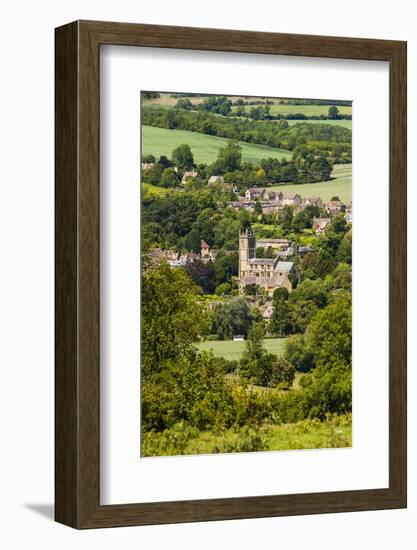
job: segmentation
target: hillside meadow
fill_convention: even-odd
[[[271,115],[284,115],[303,114],[307,116],[313,116],[328,115],[328,112],[331,105],[302,105],[280,104],[269,105]],[[337,107],[340,113],[344,115],[352,115],[352,106],[342,106],[338,105]],[[252,106],[250,105],[244,105],[243,107],[249,112]],[[236,110],[238,106],[233,106],[231,110]]]
[[[338,126],[350,129],[351,131],[352,127],[352,120],[348,120],[342,119],[340,120],[287,120],[287,121],[290,127],[298,123],[301,123],[306,124],[304,123],[313,124],[325,124],[333,126]]]
[[[157,158],[162,155],[166,155],[169,159],[173,150],[180,145],[186,143],[190,146],[196,163],[205,163],[210,164],[216,160],[220,148],[225,147],[229,141],[228,139],[182,130],[173,130],[148,126],[142,126],[142,156],[152,154]],[[258,162],[264,158],[291,159],[292,155],[290,151],[257,144],[251,144],[243,142],[238,142],[242,150],[242,160],[250,162]]]
[[[341,164],[335,165],[332,174],[332,179],[327,181],[303,184],[289,184],[273,186],[271,189],[280,190],[286,193],[298,193],[301,197],[318,196],[324,201],[330,200],[333,196],[337,196],[344,202],[352,202],[352,164]]]

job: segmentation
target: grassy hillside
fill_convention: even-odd
[[[343,164],[341,165],[335,165],[332,175],[334,179],[326,181],[308,184],[298,184],[280,185],[272,187],[274,189],[278,189],[287,193],[298,193],[303,197],[316,196],[320,196],[322,200],[329,200],[334,196],[338,196],[342,201],[349,202],[352,200],[352,164]]]
[[[287,120],[287,121],[290,126],[294,125],[298,123],[321,124],[328,124],[334,126],[340,126],[345,128],[352,129],[352,120],[301,120],[303,121],[297,120]]]
[[[201,351],[206,351],[211,350],[215,356],[223,357],[229,360],[240,359],[241,355],[245,348],[245,341],[236,341],[226,340],[224,341],[208,341],[200,343],[197,347]],[[268,352],[280,355],[284,352],[285,338],[273,338],[264,340],[264,347]]]
[[[194,157],[196,163],[211,163],[216,159],[219,149],[227,144],[228,139],[198,133],[180,130],[172,130],[146,126],[142,126],[142,155],[152,154],[156,157],[163,155],[171,156],[172,150],[185,142],[191,147]],[[255,144],[250,144],[243,142],[238,142],[242,149],[242,156],[243,160],[251,162],[258,162],[264,158],[291,158],[291,152],[276,148]]]
[[[280,104],[270,105],[270,111],[272,115],[283,114],[281,115],[293,114],[297,114],[299,113],[304,114],[307,116],[313,116],[328,115],[330,105],[302,105]],[[341,114],[352,114],[352,106],[336,106]],[[243,106],[248,113],[253,106],[249,105]],[[233,106],[233,110],[237,110],[237,106]]]

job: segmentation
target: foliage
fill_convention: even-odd
[[[141,339],[142,375],[145,380],[153,374],[161,371],[165,361],[174,360],[185,353],[195,341],[199,340],[204,334],[208,333],[208,316],[197,299],[198,293],[196,287],[183,270],[170,268],[166,263],[154,268],[150,269],[142,275],[142,330]]]
[[[185,269],[186,272],[195,283],[201,288],[204,293],[212,294],[215,288],[215,284],[213,280],[214,276],[214,270],[212,262],[205,263],[200,259],[194,259],[193,261],[186,264]]]
[[[143,107],[142,112],[142,124],[162,128],[180,129],[242,141],[260,144],[292,150],[300,144],[305,145],[309,153],[318,156],[322,156],[337,161],[351,162],[351,131],[338,125],[298,123],[292,126],[285,126],[269,120],[256,120],[259,116],[259,109],[253,111],[252,117],[238,118],[218,116],[217,110],[228,110],[227,102],[211,96],[203,104],[199,111],[179,109],[172,110]]]
[[[142,440],[142,456],[165,456],[218,453],[269,451],[300,449],[337,448],[352,446],[352,418],[350,413],[342,416],[329,415],[323,422],[317,419],[306,419],[291,423],[274,425],[233,427],[228,429],[214,432],[201,432],[183,422],[177,424],[171,428],[160,433],[150,432],[145,434]]]
[[[251,383],[267,387],[275,387],[279,385],[282,387],[289,388],[293,381],[295,368],[283,358],[280,358],[266,351],[263,345],[264,331],[262,325],[257,324],[249,331],[246,343],[246,349],[243,354],[240,363],[239,372],[240,376]]]
[[[185,170],[189,170],[193,167],[194,163],[194,158],[190,146],[187,144],[183,144],[175,148],[172,152],[172,162],[180,169]]]
[[[223,340],[232,339],[234,335],[241,335],[246,336],[253,322],[253,315],[248,305],[247,301],[244,298],[241,297],[229,300],[216,306],[213,313],[212,328],[212,332],[217,334],[218,339]]]

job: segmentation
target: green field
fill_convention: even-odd
[[[334,126],[340,126],[345,128],[352,129],[352,120],[345,120],[341,119],[343,120],[287,120],[287,121],[290,127],[298,123],[319,124],[328,124]]]
[[[280,190],[286,193],[297,193],[302,197],[320,196],[323,201],[328,201],[334,196],[339,196],[340,200],[347,202],[351,202],[352,198],[352,164],[342,164],[340,165],[335,165],[332,173],[333,179],[326,181],[308,184],[297,184],[279,185],[271,187],[271,189]]]
[[[307,116],[313,116],[328,115],[328,112],[331,105],[302,105],[280,104],[269,105],[271,115],[303,114]],[[352,106],[340,106],[336,106],[341,114],[352,114]],[[256,105],[244,105],[246,112],[249,112],[252,107],[256,107]],[[231,110],[236,110],[238,106],[233,106]]]
[[[142,182],[142,188],[145,193],[153,194],[158,195],[163,195],[170,191],[169,189],[158,186],[153,185],[149,183]]]
[[[241,355],[245,348],[246,341],[236,341],[227,340],[223,341],[206,341],[199,344],[197,346],[200,351],[207,351],[211,350],[216,357],[223,357],[229,360],[240,359]],[[285,338],[273,338],[269,339],[264,339],[264,348],[269,352],[278,355],[282,355],[286,340]]]
[[[157,158],[162,155],[166,155],[170,158],[173,150],[180,145],[186,143],[191,147],[194,157],[196,163],[213,163],[217,157],[219,149],[228,143],[228,139],[182,130],[175,130],[165,129],[147,126],[142,126],[142,155],[152,154]],[[291,159],[291,152],[281,149],[255,144],[250,144],[243,142],[238,142],[242,149],[242,157],[244,161],[253,162],[258,162],[265,158]]]

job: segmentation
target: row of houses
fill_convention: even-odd
[[[242,207],[249,212],[254,212],[257,203],[261,205],[262,213],[266,214],[279,212],[285,206],[291,206],[300,209],[304,208],[308,206],[313,206],[324,209],[330,217],[332,217],[341,213],[345,213],[348,222],[352,224],[352,203],[346,204],[339,200],[332,200],[325,202],[318,196],[303,198],[298,193],[283,193],[285,192],[259,187],[253,187],[247,189],[244,196],[238,198],[239,200],[230,202],[228,207],[238,210]],[[208,180],[208,186],[219,186],[225,191],[231,191],[237,193],[239,189],[234,184],[225,182],[223,176],[217,175],[213,175]],[[188,178],[194,178],[198,176],[198,172],[194,169],[184,172],[181,183],[185,184]],[[142,163],[142,170],[147,170],[153,167],[155,163]],[[323,232],[321,226],[319,232]],[[177,167],[173,168],[177,171]]]
[[[351,203],[347,204],[339,200],[333,200],[325,202],[319,197],[308,197],[303,199],[299,194],[290,194],[279,191],[270,190],[263,188],[249,188],[240,200],[230,202],[228,206],[238,211],[241,207],[250,212],[254,212],[257,204],[261,205],[262,213],[266,214],[279,212],[285,206],[289,206],[294,207],[299,210],[308,206],[313,206],[324,209],[328,215],[332,217],[341,213],[352,214],[352,207]]]

